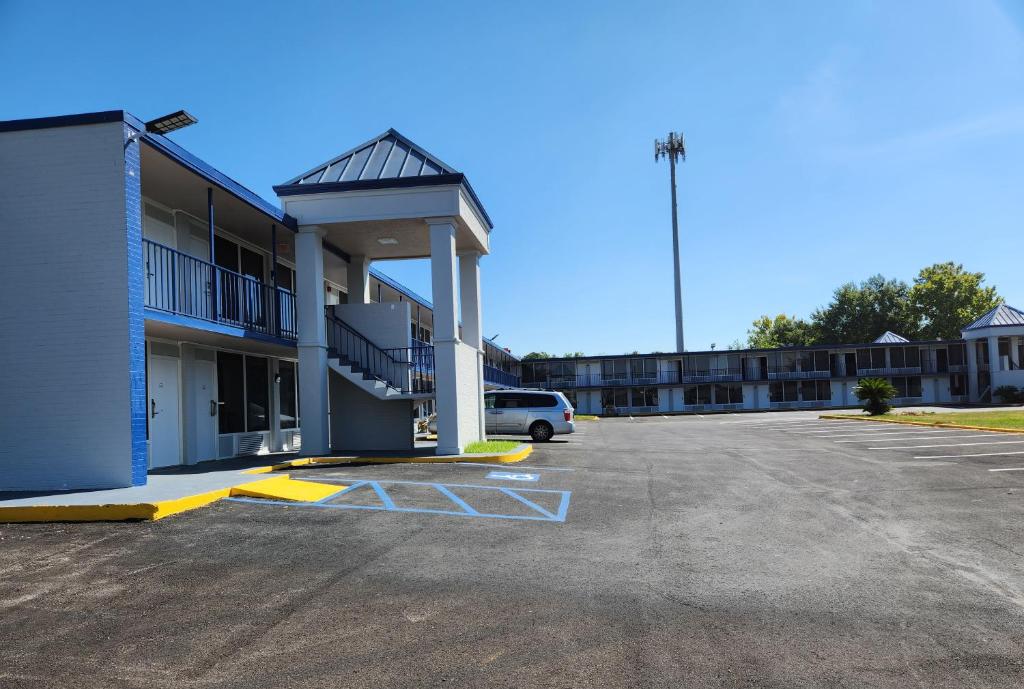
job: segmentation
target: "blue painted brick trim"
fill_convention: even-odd
[[[148,465],[146,427],[147,400],[145,358],[144,281],[144,270],[142,244],[142,210],[140,146],[137,140],[129,142],[129,138],[135,131],[129,125],[124,124],[125,159],[125,203],[128,294],[128,325],[131,451],[131,475],[132,485],[146,485]]]

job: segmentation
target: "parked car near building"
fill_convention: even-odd
[[[575,429],[575,410],[563,393],[555,391],[515,390],[503,390],[484,393],[486,433],[498,435],[530,435],[535,442],[548,442],[554,435],[574,433]],[[429,433],[436,433],[437,418],[435,413],[428,418],[427,426]]]

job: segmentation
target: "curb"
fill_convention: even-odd
[[[904,421],[888,418],[866,417],[846,415],[831,414],[833,415],[820,415],[819,419],[840,420],[865,421],[928,427],[986,431],[1005,433],[1013,433],[1020,434],[1024,433],[1024,429],[1012,429],[969,425],[940,422],[936,423],[931,423],[919,421]]]
[[[329,465],[358,463],[363,464],[432,463],[454,463],[468,461],[503,463],[514,463],[522,461],[532,453],[533,448],[532,444],[522,444],[515,449],[506,453],[492,454],[467,454],[447,456],[379,457],[354,456],[348,457],[312,457],[292,460],[272,466],[275,470],[312,465]]]
[[[238,485],[169,500],[137,503],[84,505],[34,505],[15,507],[0,507],[0,523],[61,522],[135,521],[155,521],[171,515],[203,507],[221,499],[237,495],[296,501],[314,501],[345,488],[336,484],[325,484],[291,479],[289,475],[285,474],[252,481],[244,481]],[[268,473],[271,467],[260,467],[243,473]]]

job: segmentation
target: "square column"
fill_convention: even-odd
[[[327,343],[326,337],[323,244],[324,230],[315,226],[300,227],[295,239],[296,265],[296,300],[298,335],[298,370],[301,417],[300,424],[302,451],[306,454],[325,454],[329,452]]]
[[[480,440],[485,439],[485,417],[483,391],[484,387],[483,368],[484,354],[482,338],[482,313],[480,289],[480,273],[479,269],[480,251],[459,253],[460,290],[463,342],[476,349],[477,357],[475,389],[477,398],[478,434]]]
[[[1001,363],[999,355],[998,340],[998,336],[989,336],[987,339],[987,343],[989,355],[989,368],[991,374],[1001,370]],[[995,381],[993,377],[992,384],[995,387]]]
[[[456,292],[457,269],[455,252],[456,230],[453,218],[427,218],[430,233],[432,289],[434,307],[434,361],[438,435],[437,454],[460,454],[467,443],[481,438],[477,410],[479,403],[474,387],[478,384],[479,362],[474,348],[463,343],[458,336],[458,296]],[[478,331],[480,318],[476,319]]]
[[[352,256],[347,267],[348,295],[348,304],[370,304],[370,290],[369,267],[371,261],[364,256]]]
[[[968,402],[978,402],[980,393],[978,382],[978,377],[977,340],[966,340],[966,356],[968,387]]]

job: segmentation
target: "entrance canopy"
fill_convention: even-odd
[[[274,188],[288,214],[295,218],[300,226],[317,225],[324,230],[326,241],[349,254],[375,260],[430,257],[430,241],[426,219],[449,217],[456,229],[456,251],[489,253],[489,235],[493,225],[465,175],[427,152],[393,129],[389,130]]]

